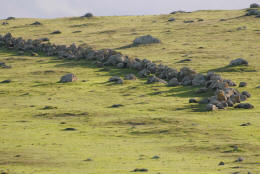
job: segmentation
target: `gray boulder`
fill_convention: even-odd
[[[245,15],[246,16],[255,16],[260,15],[260,11],[257,9],[251,9],[247,10],[247,11]]]
[[[135,39],[133,42],[134,45],[150,44],[156,43],[160,43],[161,41],[159,39],[155,38],[154,37],[150,35],[145,35],[147,36],[142,36]]]
[[[62,76],[59,82],[62,83],[73,82],[78,80],[76,76],[74,74],[70,73],[71,74],[67,74],[63,76]]]
[[[229,65],[232,66],[246,65],[248,65],[248,61],[242,58],[237,58],[239,59],[232,60]]]
[[[239,87],[246,87],[247,85],[247,83],[245,82],[240,82]]]
[[[236,106],[234,107],[237,108],[249,109],[253,109],[254,107],[252,104],[248,103],[241,103]]]
[[[249,93],[250,92],[244,91],[240,94],[247,96],[247,98],[250,98],[251,96],[251,94]]]

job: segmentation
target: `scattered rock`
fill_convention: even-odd
[[[244,91],[240,94],[247,96],[247,98],[250,98],[251,96],[251,94],[249,93],[250,92]]]
[[[113,105],[109,108],[114,108],[123,107],[125,105],[119,104],[115,104]]]
[[[76,131],[78,129],[74,128],[66,128],[62,130],[66,131]]]
[[[89,162],[90,161],[94,161],[90,158],[88,158],[83,161],[88,161]]]
[[[149,76],[146,83],[149,84],[157,83],[158,82],[162,83],[167,84],[167,82],[159,78],[154,75],[150,75],[152,76]]]
[[[253,109],[254,107],[252,104],[248,103],[241,103],[236,106],[234,107],[237,108],[249,109]]]
[[[219,164],[221,167],[221,165],[225,165],[225,164],[222,160]]]
[[[216,105],[211,104],[207,104],[206,106],[206,110],[209,111],[217,111],[218,109]]]
[[[4,62],[0,62],[0,68],[6,68],[7,69],[11,68],[11,66],[7,66]]]
[[[59,82],[61,83],[74,82],[78,80],[76,76],[74,74],[70,73],[71,74],[67,74],[63,76],[62,76]]]
[[[49,34],[61,34],[61,31],[57,30],[55,31],[54,31],[51,33]]]
[[[245,82],[240,82],[239,87],[246,87],[247,85],[247,83]]]
[[[259,4],[255,3],[251,4],[250,3],[250,8],[259,8],[260,6]]]
[[[125,76],[124,79],[125,80],[136,80],[137,79],[135,75],[133,74],[129,74]]]
[[[242,162],[244,159],[241,157],[240,157],[236,160],[234,161],[236,162]]]
[[[195,99],[189,99],[189,103],[197,103],[199,102]]]
[[[157,159],[161,158],[157,155],[156,155],[151,158],[153,159]]]
[[[169,22],[171,22],[175,21],[175,18],[172,18],[168,19]]]
[[[148,172],[148,169],[142,168],[137,168],[132,171],[130,172]]]
[[[173,78],[168,82],[168,86],[173,87],[177,86],[181,83],[179,83],[177,78]]]
[[[162,42],[158,39],[150,35],[145,35],[147,36],[142,36],[135,39],[133,42],[134,45],[139,45],[148,44],[158,43]]]
[[[33,23],[29,25],[41,25],[43,24],[38,21],[36,21]]]
[[[8,25],[10,23],[7,22],[3,22],[2,25]]]
[[[0,83],[11,83],[11,80],[8,79],[8,80],[1,81]]]
[[[182,22],[186,23],[193,23],[195,21],[191,20],[186,20]]]
[[[109,81],[109,82],[113,82],[117,84],[123,84],[123,80],[119,77],[118,76],[114,76],[110,78]]]
[[[86,14],[81,17],[87,18],[91,18],[95,16],[91,13],[86,13]]]
[[[74,31],[71,33],[79,33],[83,31],[81,31]]]
[[[200,22],[204,21],[204,19],[198,19],[198,22]]]
[[[232,66],[246,65],[248,65],[248,61],[242,58],[237,58],[239,59],[232,60],[229,65]]]
[[[182,60],[181,60],[178,62],[176,63],[182,63],[192,61],[192,59],[184,59]]]
[[[250,126],[252,124],[248,122],[249,123],[244,123],[239,126]]]
[[[57,109],[57,107],[50,106],[46,106],[42,108],[44,110]]]

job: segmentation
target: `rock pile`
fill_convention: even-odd
[[[223,109],[227,107],[233,107],[235,104],[245,100],[250,97],[250,94],[245,92],[241,93],[232,87],[237,85],[229,79],[224,79],[219,75],[212,72],[207,73],[206,75],[198,73],[188,67],[184,67],[179,70],[161,64],[157,64],[151,61],[146,59],[132,58],[110,49],[95,50],[90,47],[84,48],[73,44],[69,46],[63,45],[59,45],[43,42],[42,39],[30,40],[25,40],[22,38],[15,38],[9,32],[5,36],[0,35],[0,46],[16,49],[17,51],[38,52],[42,52],[49,56],[58,56],[59,58],[70,59],[76,59],[74,60],[83,59],[88,60],[100,65],[107,66],[113,66],[119,68],[126,68],[138,71],[138,76],[148,78],[147,83],[157,83],[155,82],[165,83],[169,86],[175,86],[179,85],[188,86],[201,86],[200,94],[209,91],[213,91],[215,95],[206,99],[198,103],[203,104],[207,104],[206,110],[210,110]],[[123,80],[119,77],[113,77],[108,81],[119,84],[123,84]],[[248,64],[247,60],[231,61],[231,65]],[[60,80],[65,82],[69,81],[73,81],[74,77],[73,74],[70,74]],[[136,76],[130,75],[124,79],[135,79]],[[243,107],[249,109],[254,107]],[[64,80],[68,77],[69,80]],[[241,108],[240,106],[236,108]]]

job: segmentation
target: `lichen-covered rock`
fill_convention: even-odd
[[[156,43],[160,43],[161,41],[159,39],[155,38],[154,37],[150,35],[145,35],[147,36],[142,36],[135,39],[133,42],[134,45],[150,44]]]
[[[62,76],[59,82],[62,83],[72,82],[77,81],[77,77],[73,74],[72,73],[68,74],[67,74],[63,76]]]

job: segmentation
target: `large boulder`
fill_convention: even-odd
[[[251,9],[247,10],[247,11],[245,15],[246,16],[255,16],[260,15],[260,11],[257,9]]]
[[[133,42],[134,45],[151,44],[156,43],[158,43],[162,42],[158,39],[150,35],[145,35],[147,36],[142,36],[135,39]]]
[[[115,54],[117,55],[113,55],[108,58],[108,60],[103,64],[106,65],[110,65],[115,66],[120,63],[122,64],[123,63],[124,65],[125,61],[125,57],[120,54]]]
[[[63,76],[62,76],[59,82],[62,83],[72,82],[77,81],[77,77],[73,74],[72,73],[68,74],[67,74]]]
[[[210,104],[207,104],[206,106],[206,110],[209,111],[217,111],[219,109],[215,106],[217,105]]]
[[[232,60],[229,65],[232,66],[246,65],[248,65],[248,61],[242,58],[237,58],[239,59]]]

